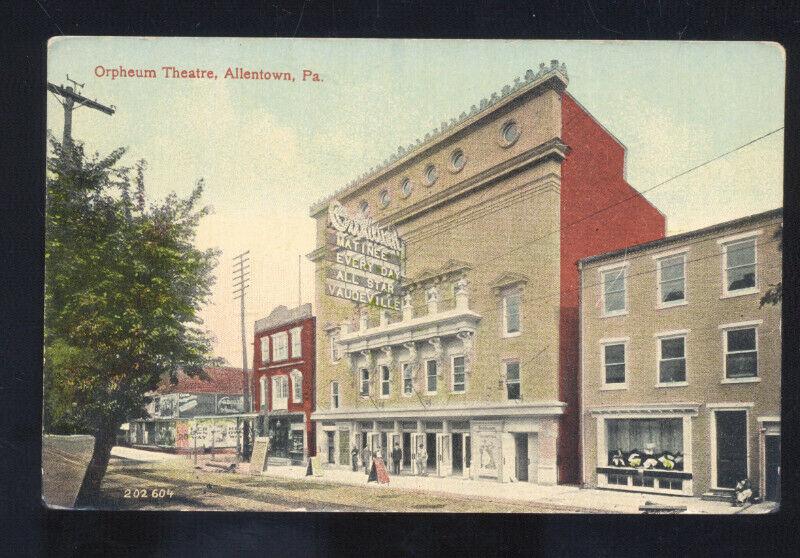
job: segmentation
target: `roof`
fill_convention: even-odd
[[[209,380],[203,380],[198,376],[190,377],[181,370],[178,374],[176,384],[171,383],[169,379],[164,379],[156,390],[156,394],[186,393],[190,394],[209,393],[216,393],[230,395],[239,395],[243,394],[242,385],[242,369],[231,367],[204,367],[204,371],[208,376]]]
[[[348,197],[376,178],[382,175],[394,166],[402,164],[448,137],[469,126],[512,100],[538,88],[553,78],[560,81],[564,89],[568,81],[566,65],[554,59],[549,66],[541,62],[537,73],[529,68],[523,76],[515,78],[513,84],[508,84],[488,97],[484,97],[477,105],[472,105],[468,114],[465,110],[457,117],[443,120],[438,128],[404,147],[402,145],[385,159],[333,193],[313,203],[309,210],[309,215],[313,217],[326,208],[330,201],[337,198]]]
[[[720,223],[703,228],[694,230],[631,246],[611,252],[594,255],[579,260],[579,265],[582,266],[593,263],[617,258],[621,256],[654,248],[658,248],[675,244],[679,244],[691,239],[731,229],[736,229],[783,216],[783,207],[775,209]]]
[[[312,317],[312,308],[311,303],[306,303],[294,308],[290,309],[283,305],[277,306],[267,317],[260,319],[255,322],[255,332],[258,333],[289,324]]]

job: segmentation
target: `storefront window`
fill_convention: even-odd
[[[683,420],[679,418],[669,418],[665,419],[606,419],[607,462],[608,466],[682,471],[684,466],[683,455]]]

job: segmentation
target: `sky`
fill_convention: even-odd
[[[84,107],[73,115],[73,138],[84,142],[87,152],[105,154],[122,145],[128,148],[124,163],[147,160],[146,185],[150,198],[161,198],[173,191],[187,196],[197,179],[205,179],[204,201],[214,210],[200,225],[197,245],[221,249],[214,295],[201,316],[214,337],[216,354],[241,367],[241,339],[238,301],[233,299],[233,256],[250,249],[251,285],[245,303],[249,357],[254,322],[277,306],[313,301],[313,264],[303,256],[314,248],[314,222],[308,215],[308,207],[409,144],[525,74],[554,58],[566,64],[570,82],[567,90],[627,147],[627,180],[641,192],[784,125],[785,52],[776,43],[684,42],[260,39],[64,37],[51,40],[48,53],[48,81],[69,86],[66,75],[83,85],[82,94],[116,108],[113,117]],[[668,235],[782,206],[784,137],[781,131],[644,194],[667,218]],[[291,73],[296,81],[253,81],[222,79],[228,67]],[[219,80],[165,79],[162,66],[214,70]],[[112,78],[98,68],[156,69],[157,79]],[[47,101],[49,130],[60,140],[64,112],[51,93]],[[319,81],[302,80],[303,69],[319,74]]]

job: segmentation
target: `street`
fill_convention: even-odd
[[[118,447],[113,452],[102,488],[101,508],[137,510],[300,511],[387,512],[580,513],[640,513],[639,506],[646,502],[687,506],[687,513],[765,513],[773,509],[768,503],[745,508],[732,508],[729,503],[703,501],[699,499],[593,490],[567,486],[538,486],[526,483],[498,483],[451,478],[392,476],[389,485],[369,484],[362,470],[356,473],[342,469],[324,469],[322,477],[305,477],[304,467],[270,466],[263,476],[248,475],[249,464],[241,464],[238,473],[208,471],[196,467],[191,457]]]
[[[390,512],[455,512],[568,513],[592,511],[571,506],[520,502],[400,489],[384,486],[376,487],[374,482],[360,490],[353,487],[320,479],[289,478],[267,474],[263,476],[212,472],[196,469],[190,458],[116,447],[113,454],[126,453],[128,457],[112,456],[106,476],[103,482],[101,507],[121,510],[316,511],[365,512],[369,511]],[[169,489],[174,493],[170,498],[166,493]]]

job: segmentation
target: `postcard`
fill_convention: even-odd
[[[48,45],[48,125],[43,422],[43,503],[52,508],[146,510],[753,514],[777,511],[781,495],[781,328],[785,51],[773,42],[674,42],[56,37]]]

